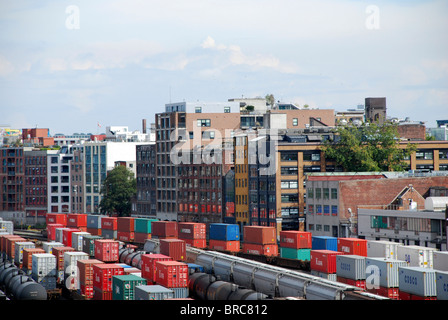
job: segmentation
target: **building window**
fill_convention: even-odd
[[[297,126],[298,124],[298,118],[293,118],[292,123],[293,126]]]
[[[314,205],[308,205],[308,214],[313,214],[314,212]]]
[[[224,113],[230,113],[231,112],[231,108],[229,107],[224,107]]]
[[[331,199],[337,199],[338,197],[338,192],[337,188],[331,188]]]
[[[316,204],[316,214],[321,215],[322,215],[322,205],[318,204],[317,206]]]
[[[282,152],[280,156],[281,160],[284,161],[297,161],[298,159],[297,153],[285,152],[287,153]]]
[[[309,188],[308,190],[307,188],[307,194],[306,194],[308,199],[313,199],[314,197],[314,190],[313,188]]]
[[[329,188],[323,188],[323,199],[329,199]]]
[[[337,216],[338,214],[338,206],[336,205],[332,205],[331,208],[331,212],[332,216]]]
[[[202,113],[202,107],[195,107],[195,113]]]
[[[323,211],[324,215],[329,215],[330,213],[330,207],[329,205],[325,205],[323,206],[324,212]]]
[[[298,173],[298,168],[296,167],[281,167],[281,175],[297,175]]]
[[[197,122],[197,126],[200,127],[210,127],[211,124],[211,120],[209,119],[198,119]]]
[[[315,191],[315,199],[321,199],[322,195],[322,189],[320,188],[316,188]]]

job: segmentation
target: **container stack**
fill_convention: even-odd
[[[104,262],[118,262],[119,260],[119,242],[114,240],[108,239],[98,239],[94,241],[95,253],[95,258]]]
[[[62,243],[66,246],[72,246],[72,233],[74,232],[78,232],[81,230],[74,228],[64,228],[62,232],[63,236]]]
[[[198,248],[206,248],[207,245],[206,240],[206,226],[204,223],[184,222],[178,222],[178,232],[179,238],[185,241],[187,246],[190,246]]]
[[[79,280],[79,284],[78,293],[83,296],[87,299],[92,299],[94,291],[93,288],[93,264],[103,264],[103,262],[99,260],[95,259],[86,259],[84,260],[78,260],[77,265],[79,270],[79,274],[78,278]]]
[[[79,279],[79,271],[77,261],[80,260],[86,260],[90,257],[86,253],[77,251],[68,251],[64,253],[64,282],[67,289],[72,290],[76,290]]]
[[[59,228],[55,228],[55,239],[54,241],[58,242],[63,243],[63,234],[64,230],[68,229],[70,228],[65,227],[61,227]]]
[[[135,233],[134,218],[132,217],[119,217],[117,220],[117,239],[121,241],[128,242],[133,242],[134,240]]]
[[[310,253],[312,246],[312,236],[311,232],[299,231],[292,230],[288,231],[280,231],[280,239],[279,244],[280,256],[283,258],[310,261]]]
[[[88,254],[90,258],[93,258],[95,255],[95,240],[102,239],[102,237],[97,235],[87,235],[82,237],[82,251]]]
[[[244,232],[244,240],[242,246],[242,252],[250,254],[270,256],[278,256],[278,248],[277,241],[276,228],[272,227],[262,226],[245,226],[243,230]]]
[[[93,235],[101,236],[102,226],[101,224],[102,216],[98,215],[88,215],[87,222],[87,232],[88,232]]]
[[[186,243],[184,240],[178,239],[160,239],[159,244],[160,242],[160,254],[162,254],[170,257],[174,260],[179,261],[185,261],[186,259]]]
[[[15,242],[15,249],[14,260],[14,264],[20,268],[24,267],[23,266],[23,257],[24,249],[27,248],[35,248],[35,242],[25,241],[23,242]]]
[[[61,224],[55,223],[53,224],[47,224],[47,236],[48,240],[50,240],[55,241],[56,237],[56,228],[64,228],[65,226]]]
[[[367,242],[367,257],[378,257],[392,259],[397,259],[397,255],[398,247],[402,245],[396,242],[386,241],[379,241],[371,240]]]
[[[14,263],[15,253],[15,249],[16,243],[21,242],[26,242],[26,239],[23,238],[19,236],[14,236],[16,235],[9,237],[6,238],[6,252],[7,260],[13,263]]]
[[[234,252],[240,252],[240,236],[239,225],[235,224],[217,223],[211,223],[209,229],[209,248],[213,250],[229,251]]]
[[[187,298],[189,293],[188,288],[188,265],[185,263],[177,261],[156,261],[155,266],[156,271],[155,276],[155,284],[157,284],[167,288],[174,292],[174,298]]]
[[[152,230],[151,226],[151,222],[154,221],[159,221],[154,219],[140,218],[135,218],[134,223],[134,238],[136,243],[139,243],[144,244],[146,239],[151,239]]]
[[[23,253],[23,264],[22,269],[27,275],[31,275],[32,271],[32,255],[36,253],[46,253],[44,249],[40,248],[24,248]]]
[[[118,275],[123,275],[124,271],[122,267],[116,264],[110,263],[104,263],[100,264],[93,264],[93,300],[112,300],[112,280],[113,276]]]
[[[105,239],[117,239],[117,217],[102,217],[101,220],[101,236]]]
[[[52,224],[60,224],[64,226],[64,227],[67,226],[67,214],[59,213],[47,213],[46,216],[46,223],[47,225]]]
[[[178,225],[176,221],[152,221],[151,224],[151,237],[157,239],[169,239],[178,238]]]
[[[334,281],[336,281],[337,264],[336,263],[336,256],[343,255],[343,253],[331,250],[310,250],[310,264],[311,274],[317,276]]]
[[[337,243],[337,247],[339,252],[350,255],[357,255],[366,257],[367,255],[367,243],[368,241],[364,239],[352,238],[338,238]]]
[[[424,267],[399,267],[399,290],[400,300],[437,300],[436,277],[436,270]]]
[[[56,289],[56,284],[57,280],[56,279],[57,275],[56,262],[56,258],[53,254],[43,253],[32,254],[32,272],[31,276],[36,282],[41,284],[47,291]]]
[[[380,257],[366,257],[366,290],[375,294],[387,297],[393,300],[399,300],[399,276],[398,271],[399,267],[406,267],[408,262],[399,260]]]
[[[156,268],[155,263],[158,261],[173,261],[173,259],[169,256],[161,254],[143,254],[141,257],[142,264],[141,267],[141,271],[142,277],[146,279],[148,282],[148,284],[153,284],[155,283],[156,275]]]
[[[135,289],[137,286],[146,285],[147,283],[146,279],[132,274],[126,275],[118,275],[112,277],[112,300],[135,300]]]
[[[397,259],[406,261],[410,267],[433,268],[433,253],[438,249],[419,246],[410,245],[408,246],[399,246],[398,248],[397,255]]]
[[[315,250],[325,250],[338,251],[337,241],[337,237],[321,236],[312,236],[312,249]]]
[[[87,214],[68,213],[67,216],[67,227],[79,229],[81,231],[87,232]]]
[[[366,290],[366,264],[364,256],[354,255],[337,255],[336,258],[336,269],[337,281],[343,283],[358,287]]]
[[[46,251],[44,252],[52,254],[53,253],[52,249],[55,247],[61,247],[65,245],[61,242],[51,241],[49,242],[43,242],[42,244],[42,248]]]
[[[82,243],[83,237],[91,235],[90,234],[90,233],[82,231],[78,231],[80,232],[73,232],[72,235],[72,246],[75,250],[80,251],[82,251],[83,245],[83,241]]]
[[[75,249],[71,247],[65,246],[60,246],[56,247],[52,247],[52,253],[55,257],[56,261],[56,278],[58,283],[62,283],[64,279],[64,268],[65,264],[64,260],[65,256],[65,252],[68,252],[75,251]]]

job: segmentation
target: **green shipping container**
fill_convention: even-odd
[[[135,287],[138,286],[147,284],[147,280],[141,277],[134,275],[131,274],[127,275],[118,275],[112,277],[112,289],[113,291],[112,296],[112,300],[135,300]]]
[[[134,231],[137,233],[144,233],[151,234],[151,222],[154,221],[158,221],[157,219],[137,218],[135,218],[134,221]]]
[[[95,255],[95,248],[94,243],[96,239],[102,239],[102,237],[101,236],[93,235],[84,235],[82,239],[82,251],[88,254],[90,257],[94,257]]]
[[[311,249],[298,249],[290,248],[280,247],[280,257],[290,259],[309,261],[310,259],[310,253]]]

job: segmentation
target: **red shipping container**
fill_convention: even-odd
[[[156,261],[155,266],[156,264],[156,283],[169,288],[173,288],[188,287],[188,265],[184,263],[176,261]]]
[[[99,300],[103,301],[109,300],[113,300],[113,295],[112,291],[105,291],[95,287],[93,289],[93,300]]]
[[[338,250],[338,251],[343,253],[346,254],[363,256],[367,257],[367,240],[363,239],[353,238],[338,238],[337,242]]]
[[[87,259],[85,260],[78,260],[77,263],[78,268],[79,272],[78,274],[79,280],[80,283],[86,285],[91,285],[93,289],[93,278],[94,280],[93,271],[93,265],[96,264],[105,264],[101,261],[96,259]]]
[[[118,240],[126,242],[133,242],[134,240],[134,232],[117,231],[117,236]]]
[[[311,232],[291,230],[289,231],[280,231],[280,247],[290,248],[297,249],[312,249],[312,236]]]
[[[98,239],[94,241],[95,252],[95,258],[100,260],[104,262],[118,262],[119,260],[119,242],[111,239]]]
[[[223,251],[239,252],[240,250],[240,241],[238,240],[227,241],[210,239],[209,242],[209,248],[211,249]]]
[[[56,232],[55,229],[57,228],[61,228],[65,227],[64,225],[56,223],[52,224],[47,224],[47,236],[48,240],[56,241],[55,240],[56,236]]]
[[[78,232],[82,230],[75,228],[67,228],[62,231],[63,235],[63,239],[62,243],[66,246],[72,246],[72,233],[74,232]]]
[[[102,291],[112,291],[112,277],[115,275],[124,275],[124,268],[116,264],[108,264],[104,263],[102,264],[93,264],[93,286],[98,289]]]
[[[63,246],[59,247],[53,247],[52,249],[52,253],[55,257],[56,255],[56,260],[57,270],[62,271],[64,271],[64,253],[67,252],[75,251],[75,249],[71,247],[67,246]]]
[[[118,217],[117,220],[117,231],[128,232],[134,232],[134,218],[132,217]]]
[[[378,295],[386,297],[393,300],[399,300],[399,288],[395,288],[377,287],[379,288],[365,289],[369,292]]]
[[[278,256],[278,245],[274,244],[263,244],[245,243],[245,241],[242,245],[242,252],[251,254],[269,256]]]
[[[154,282],[155,280],[155,276],[156,270],[155,265],[156,261],[172,261],[174,260],[170,257],[162,254],[142,254],[141,257],[142,264],[141,269],[142,277],[150,281]]]
[[[62,224],[64,227],[67,226],[67,214],[61,213],[47,213],[46,216],[46,224]]]
[[[175,221],[152,221],[151,224],[151,233],[153,237],[157,237],[162,239],[165,238],[177,238],[178,236],[178,223]]]
[[[146,239],[151,239],[151,234],[147,233],[136,233],[138,232],[134,233],[134,242],[144,244]]]
[[[87,214],[80,214],[70,213],[68,214],[67,215],[67,227],[77,227],[75,228],[83,227],[87,228]]]
[[[45,253],[45,250],[41,248],[24,248],[23,251],[23,268],[28,270],[32,270],[32,254],[39,253]]]
[[[337,269],[336,264],[336,256],[344,253],[335,251],[328,250],[310,250],[310,269],[318,271],[331,274],[336,273]]]
[[[262,226],[244,226],[244,243],[263,244],[277,244],[277,237],[276,228],[272,227]]]
[[[207,243],[206,239],[183,239],[186,243],[187,247],[188,246],[199,248],[205,248],[207,247]]]
[[[113,230],[117,230],[117,217],[102,217],[101,220],[101,227],[102,229]]]
[[[16,237],[10,237],[6,239],[6,253],[9,259],[12,260],[10,259],[14,260],[15,254],[15,242],[22,242],[27,241],[27,240],[19,236],[14,236]]]
[[[88,232],[92,235],[96,235],[101,236],[101,229],[93,228],[87,228],[87,232]]]
[[[366,288],[366,280],[354,280],[342,277],[337,276],[337,281],[342,283],[358,287],[365,290]]]
[[[82,295],[86,298],[84,299],[93,299],[94,295],[94,289],[93,285],[90,284],[88,285],[81,283],[80,284],[80,290],[79,288],[81,295]]]
[[[173,258],[173,260],[182,261],[186,260],[186,244],[184,240],[178,239],[160,239],[159,244],[160,242],[160,253],[169,256]]]
[[[179,239],[206,239],[206,225],[203,223],[183,222],[179,222],[178,225],[178,229]]]

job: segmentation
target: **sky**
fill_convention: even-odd
[[[0,124],[16,128],[49,128],[51,133],[102,133],[106,126],[128,126],[130,130],[141,130],[142,118],[154,123],[154,113],[163,112],[166,103],[185,101],[221,102],[229,99],[263,97],[270,93],[279,101],[338,111],[356,108],[367,97],[387,97],[387,116],[426,122],[426,127],[435,127],[437,119],[448,119],[448,1],[398,0],[172,0],[38,0],[0,0]]]

